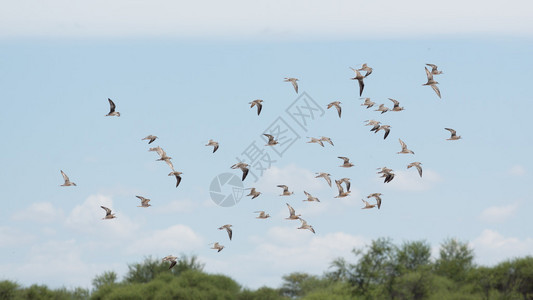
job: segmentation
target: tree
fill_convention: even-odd
[[[99,290],[102,286],[115,284],[117,279],[117,274],[113,271],[107,271],[100,275],[97,276],[93,279],[92,284],[95,290]]]
[[[473,262],[474,255],[473,254],[473,250],[465,243],[461,242],[456,239],[446,239],[441,245],[439,253],[439,257],[436,261],[435,266],[435,272],[440,275],[444,276],[451,279],[456,282],[463,282],[466,278],[469,271],[474,267]]]
[[[421,267],[427,266],[432,262],[430,261],[431,255],[431,246],[425,241],[415,241],[413,242],[404,242],[401,247],[397,250],[396,259],[398,264],[403,268],[407,270],[412,271],[419,269]]]

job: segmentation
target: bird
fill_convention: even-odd
[[[252,196],[252,199],[254,199],[258,197],[261,193],[261,192],[256,191],[256,188],[250,188],[250,193],[247,195],[245,196]]]
[[[257,99],[258,100],[254,100],[251,102],[248,103],[251,104],[250,108],[254,108],[252,107],[257,106],[257,115],[260,115],[262,108],[262,104],[263,100]]]
[[[143,197],[141,196],[135,196],[141,200],[141,205],[136,207],[142,207],[146,208],[151,206],[152,205],[148,203],[152,200]]]
[[[382,200],[380,196],[383,194],[379,193],[373,193],[369,195],[368,194],[367,198],[371,198],[372,197],[376,199],[378,209],[380,209],[381,204]]]
[[[343,178],[339,180],[337,180],[341,183],[345,183],[347,192],[350,192],[351,182],[350,184],[350,179],[348,178]]]
[[[356,70],[360,71],[364,71],[367,73],[364,75],[364,79],[365,78],[371,74],[373,70],[371,67],[370,67],[365,63],[363,63],[361,68]]]
[[[314,202],[312,201],[320,202],[320,200],[318,198],[314,197],[309,193],[305,191],[304,192],[304,193],[307,197],[308,198],[302,201]]]
[[[354,164],[350,162],[349,163],[349,158],[345,157],[338,157],[338,158],[343,160],[344,161],[343,165],[338,166],[341,167],[348,168],[354,166]]]
[[[408,169],[414,166],[417,169],[420,176],[421,178],[422,176],[422,166],[421,168],[422,163],[420,162],[413,162],[409,164],[408,165],[407,167]]]
[[[396,153],[398,154],[414,154],[414,152],[413,151],[408,149],[406,144],[405,144],[400,138],[399,141],[401,145],[402,150],[399,152]]]
[[[216,249],[218,253],[219,252],[223,250],[222,249],[225,247],[222,245],[221,246],[218,242],[214,242],[216,243],[213,243],[213,247],[210,249]]]
[[[297,94],[298,92],[298,85],[297,81],[300,79],[294,78],[286,78],[285,77],[284,82],[291,82],[296,92]]]
[[[354,80],[358,80],[360,91],[360,95],[361,97],[364,87],[364,81],[363,83],[364,76],[361,75],[359,71],[350,67],[356,74],[356,76],[350,79]]]
[[[375,102],[371,101],[371,99],[369,98],[359,98],[361,99],[365,99],[364,103],[360,105],[363,106],[368,106],[366,107],[367,109],[375,105]]]
[[[76,186],[76,184],[75,183],[70,181],[69,177],[61,170],[60,171],[63,177],[64,181],[65,182],[61,185],[59,186]]]
[[[437,66],[433,64],[425,64],[428,66],[432,68],[431,73],[431,74],[436,75],[442,74],[443,72],[439,70],[438,71],[438,66]]]
[[[313,227],[307,223],[304,219],[300,218],[301,224],[301,226],[296,229],[308,229],[315,234],[315,231]]]
[[[451,135],[452,136],[448,139],[446,140],[456,140],[461,139],[461,136],[457,136],[457,134],[455,130],[450,128],[446,128],[444,129],[450,131]]]
[[[277,187],[279,187],[283,189],[282,195],[281,193],[280,196],[289,196],[295,193],[293,192],[289,192],[288,187],[285,185],[277,185]]]
[[[376,206],[377,205],[373,204],[372,205],[363,199],[360,199],[365,203],[365,207],[361,208],[364,209],[370,209]]]
[[[320,139],[321,141],[326,142],[327,142],[333,146],[334,146],[333,142],[332,141],[329,137],[325,137],[323,135]]]
[[[386,139],[390,132],[390,125],[380,125],[376,131],[375,129],[375,133],[379,132],[380,130],[384,130],[385,134],[384,135],[384,139]]]
[[[237,169],[237,168],[241,169],[243,173],[242,180],[243,181],[244,181],[249,171],[248,167],[249,165],[245,163],[241,162],[240,162],[230,167],[233,169]]]
[[[255,218],[262,219],[266,219],[270,217],[270,215],[265,213],[265,211],[256,211],[253,213],[259,213],[259,216]]]
[[[425,86],[431,86],[432,88],[438,96],[440,98],[441,98],[441,94],[439,89],[437,86],[438,82],[433,79],[433,75],[425,66],[425,69],[427,77],[428,82],[422,85]]]
[[[339,101],[336,101],[332,102],[327,105],[327,109],[331,109],[329,108],[334,107],[336,108],[338,112],[339,117],[340,119],[342,110],[340,106],[341,102]]]
[[[102,217],[102,220],[109,219],[117,218],[116,217],[114,213],[113,215],[111,209],[108,208],[103,206],[99,206],[106,211],[106,215],[103,219]]]
[[[330,179],[330,174],[323,172],[319,172],[321,173],[315,173],[318,174],[315,178],[319,178],[320,177],[324,178],[330,187],[332,186],[331,177]]]
[[[262,134],[268,138],[268,141],[266,145],[264,146],[273,146],[279,143],[277,140],[275,140],[273,135],[267,134]]]
[[[177,263],[177,257],[170,255],[167,256],[162,259],[162,261],[166,261],[170,262],[170,265],[168,269],[170,269],[176,265]]]
[[[381,115],[382,114],[386,112],[389,111],[389,108],[384,105],[385,104],[380,104],[377,110],[376,108],[374,111],[381,111]]]
[[[219,146],[219,143],[211,139],[210,139],[206,145],[204,146],[211,146],[215,147],[213,149],[213,153],[214,153],[218,150]]]
[[[176,187],[178,187],[182,179],[183,178],[179,175],[183,174],[182,172],[174,171],[171,172],[167,175],[170,176],[175,176],[177,181],[176,183]]]
[[[335,180],[339,193],[335,198],[342,198],[350,195],[350,191],[348,191],[344,192],[344,189],[343,189],[341,184],[342,182],[338,180]]]
[[[115,116],[120,117],[120,112],[117,112],[115,111],[116,107],[115,103],[110,99],[108,97],[108,99],[110,106],[110,110],[108,114],[104,116]]]
[[[232,228],[231,230],[232,225],[231,224],[227,224],[225,225],[224,225],[218,228],[220,230],[224,230],[224,228],[227,232],[230,240],[232,239]]]
[[[366,120],[367,124],[364,125],[367,126],[374,126],[369,130],[372,131],[377,131],[379,129],[381,122],[374,120]]]
[[[392,111],[400,111],[404,110],[404,107],[400,107],[399,105],[399,101],[396,100],[391,98],[387,98],[394,103],[394,105],[392,109]]]
[[[158,137],[153,135],[149,135],[142,139],[143,140],[149,140],[148,144],[150,144],[158,138]]]
[[[323,148],[324,146],[322,139],[320,139],[312,137],[306,137],[312,139],[306,143],[315,143],[320,144]]]
[[[382,170],[376,173],[381,174],[382,174],[381,178],[386,178],[384,179],[384,183],[386,183],[391,182],[395,175],[392,171],[394,170],[384,167],[382,168],[378,168],[378,170],[380,169]]]
[[[295,220],[300,219],[301,214],[296,215],[295,212],[295,210],[287,203],[285,204],[288,206],[289,212],[290,214],[288,218],[285,219],[291,220]]]
[[[153,151],[157,152],[160,156],[160,158],[155,161],[164,161],[170,166],[173,171],[174,169],[174,167],[171,161],[172,157],[167,156],[166,152],[159,146],[158,147],[150,148],[149,151]]]

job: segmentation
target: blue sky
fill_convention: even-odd
[[[436,249],[444,239],[452,236],[471,243],[478,263],[490,265],[511,257],[533,253],[531,187],[533,141],[529,132],[528,71],[533,67],[531,25],[524,12],[530,3],[515,1],[522,9],[487,20],[506,8],[486,4],[470,16],[453,1],[441,7],[442,15],[420,8],[420,1],[408,1],[404,19],[393,17],[394,4],[382,11],[368,3],[359,16],[357,7],[341,0],[330,8],[314,2],[298,11],[276,11],[274,4],[240,5],[237,0],[222,8],[220,14],[162,1],[152,7],[141,1],[121,8],[120,3],[102,12],[100,2],[70,4],[60,1],[44,10],[48,13],[32,15],[39,5],[28,0],[0,13],[4,22],[0,29],[0,129],[4,142],[0,178],[5,201],[0,224],[0,275],[24,284],[42,283],[54,286],[89,286],[93,277],[109,269],[125,274],[128,263],[141,261],[146,255],[195,254],[206,264],[206,271],[226,273],[247,287],[278,286],[282,275],[295,271],[320,274],[336,256],[353,259],[349,251],[379,237],[391,237],[396,242],[425,239]],[[215,176],[226,171],[240,176],[240,171],[229,168],[254,140],[262,147],[261,134],[281,116],[300,137],[285,152],[272,165],[256,183],[251,176],[244,181],[244,187],[256,187],[264,194],[253,200],[245,196],[236,206],[225,208],[212,203],[208,187]],[[285,111],[298,97],[284,77],[299,77],[300,93],[312,98],[325,112],[303,129],[293,122]],[[363,107],[350,68],[366,62],[375,70],[365,81],[363,96],[390,107],[389,97],[399,100],[405,111],[381,114]],[[315,172],[329,172],[333,178],[352,178],[352,196],[335,200],[336,190],[313,176]],[[184,172],[182,184],[176,189],[168,167],[147,149],[154,144],[164,148],[178,170]],[[436,77],[443,99],[426,86],[425,63],[436,63],[444,73]],[[288,202],[317,230],[316,234],[296,229],[300,222],[285,220]],[[388,139],[370,132],[363,122],[372,118],[393,126]],[[384,193],[382,210],[361,210],[363,197],[374,192]],[[396,179],[383,185],[374,169],[385,166],[395,169]],[[330,136],[336,146],[308,144],[306,136]],[[121,118],[103,117],[109,110],[107,98],[114,99]],[[259,117],[247,102],[263,98],[265,107]],[[103,221],[101,205],[111,207],[119,218]],[[423,162],[424,178],[405,166],[412,161]],[[233,223],[234,239],[230,242],[218,226]],[[332,101],[342,101],[343,117],[325,107]],[[60,170],[65,171],[78,186],[63,188]],[[152,208],[141,209],[135,194],[152,199]],[[287,184],[296,194],[280,198],[278,184]],[[348,156],[356,165],[350,169],[343,169],[337,156]],[[463,140],[446,141],[450,134],[443,127],[455,128]],[[305,190],[320,198],[321,203],[302,202]],[[400,155],[399,137],[416,155]],[[222,145],[216,153],[204,146],[212,138]],[[273,216],[266,220],[255,219],[255,210],[265,210]],[[150,133],[160,137],[151,146],[141,139]],[[217,241],[227,247],[218,254],[208,244]],[[172,18],[177,13],[193,17]],[[436,30],[427,30],[429,19]]]

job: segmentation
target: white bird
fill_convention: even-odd
[[[265,211],[256,211],[253,213],[259,213],[259,216],[255,218],[262,219],[266,219],[270,217],[270,215],[265,213]]]
[[[315,231],[313,227],[307,223],[304,219],[300,218],[301,224],[301,226],[297,228],[300,229],[307,229],[309,230],[315,234]]]
[[[333,102],[332,102],[327,105],[327,109],[331,109],[329,108],[334,107],[337,109],[339,118],[341,117],[341,114],[342,110],[340,104],[342,103],[339,101],[335,101]]]
[[[364,209],[370,209],[376,206],[377,205],[373,204],[372,205],[368,202],[363,199],[360,199],[365,203],[365,207],[361,208]]]
[[[225,247],[222,245],[221,246],[218,242],[214,242],[216,243],[213,243],[213,247],[210,249],[216,249],[218,253],[219,252],[223,250],[222,249]]]
[[[330,179],[330,174],[323,172],[319,172],[321,173],[315,173],[318,174],[315,178],[319,178],[320,177],[324,178],[330,187],[332,186],[331,177]]]
[[[323,135],[320,139],[321,141],[330,143],[333,147],[334,145],[332,141],[329,137],[324,137]]]
[[[279,187],[283,189],[282,195],[281,193],[280,196],[289,196],[295,193],[293,192],[289,192],[288,187],[285,185],[277,185],[277,187]]]
[[[233,169],[237,169],[237,168],[241,169],[243,173],[242,180],[243,181],[244,181],[249,171],[248,167],[249,165],[245,163],[241,162],[240,162],[230,167]]]
[[[273,146],[279,143],[277,140],[275,140],[273,135],[267,134],[262,134],[268,138],[268,141],[266,145],[264,146]]]
[[[296,215],[295,212],[295,211],[287,202],[286,205],[287,205],[289,210],[290,216],[287,218],[285,219],[291,220],[295,220],[300,219],[301,214]]]
[[[206,145],[204,146],[211,146],[215,147],[213,149],[213,153],[214,153],[218,150],[219,146],[219,143],[211,139],[210,139]]]
[[[100,207],[106,211],[106,215],[103,219],[102,217],[102,220],[108,219],[111,219],[116,218],[115,214],[112,214],[112,212],[109,208],[102,206]]]
[[[425,69],[427,77],[428,82],[422,85],[425,86],[431,86],[432,88],[438,96],[440,98],[441,98],[441,94],[439,89],[437,86],[438,82],[433,79],[433,75],[425,66]]]
[[[170,262],[170,265],[168,269],[170,269],[176,265],[177,263],[177,257],[170,255],[167,256],[162,259],[162,261],[166,261]]]
[[[149,135],[142,139],[143,140],[149,140],[148,144],[150,144],[158,138],[158,137],[153,135]]]
[[[285,77],[284,82],[291,82],[296,92],[297,94],[298,92],[298,85],[297,81],[300,79],[294,78],[286,78]]]
[[[368,106],[366,107],[367,109],[375,105],[375,102],[371,101],[371,99],[369,98],[359,98],[361,99],[365,99],[364,103],[360,105],[363,106]]]
[[[392,109],[392,111],[400,111],[404,110],[404,107],[400,107],[399,105],[399,101],[396,100],[391,98],[387,98],[394,103],[394,105]]]
[[[177,181],[176,183],[176,187],[178,187],[182,179],[183,178],[179,175],[183,174],[182,172],[174,171],[171,172],[167,175],[170,176],[175,176]]]
[[[422,163],[420,162],[413,162],[409,164],[408,164],[407,168],[410,169],[408,168],[415,167],[417,169],[420,176],[421,178],[422,176],[422,166],[421,168]]]
[[[108,98],[108,99],[110,106],[110,110],[108,114],[105,116],[115,116],[120,117],[120,113],[115,111],[116,107],[115,103],[112,100]]]
[[[438,66],[437,66],[433,64],[426,64],[426,65],[431,67],[432,68],[431,73],[431,74],[436,75],[442,74],[443,72],[439,70],[438,71]]]
[[[306,137],[312,139],[306,143],[316,143],[322,146],[323,148],[324,146],[322,139],[320,139],[312,137]]]
[[[149,151],[153,151],[157,152],[160,156],[160,158],[155,161],[164,161],[170,166],[173,171],[174,169],[174,167],[171,161],[172,157],[167,156],[166,152],[159,146],[158,147],[150,148]]]
[[[348,191],[344,192],[344,189],[343,189],[341,184],[342,182],[338,180],[335,180],[339,193],[335,198],[342,198],[350,195],[350,191]]]
[[[254,108],[252,107],[257,106],[257,115],[260,115],[262,108],[262,104],[263,100],[257,99],[258,100],[254,100],[251,102],[248,103],[251,104],[250,108]]]
[[[252,199],[254,199],[258,197],[260,194],[261,196],[261,192],[256,191],[256,188],[250,188],[250,193],[247,195],[245,196],[252,196]]]
[[[382,114],[388,111],[389,111],[389,107],[388,109],[384,104],[380,104],[378,108],[379,109],[373,110],[376,111],[380,111],[381,113]]]
[[[146,208],[151,206],[152,205],[148,203],[151,201],[151,200],[141,196],[135,196],[141,200],[141,205],[136,207],[141,207]]]
[[[456,140],[461,139],[461,136],[457,136],[457,134],[455,130],[450,128],[446,128],[444,129],[450,131],[451,135],[452,136],[448,139],[446,140]]]
[[[365,78],[371,74],[373,70],[371,67],[370,67],[365,63],[363,63],[361,68],[357,70],[360,71],[364,71],[367,73],[364,75],[364,79]]]
[[[345,183],[347,192],[350,192],[351,182],[350,184],[350,179],[348,178],[343,178],[339,180],[338,180],[341,184],[344,183]]]
[[[399,152],[396,153],[398,154],[414,154],[414,152],[413,151],[408,149],[406,144],[405,144],[400,138],[399,141],[401,145],[402,150]]]
[[[377,203],[378,209],[380,209],[381,204],[382,200],[380,196],[383,194],[379,193],[373,193],[369,195],[368,194],[367,198],[371,198],[371,197],[375,198],[375,199]]]
[[[315,202],[320,202],[320,200],[316,197],[314,197],[309,193],[305,191],[304,192],[304,193],[307,197],[308,198],[302,201],[306,201],[311,202],[317,201]]]
[[[338,157],[338,158],[343,160],[344,161],[343,165],[340,165],[340,167],[348,168],[354,166],[354,164],[350,162],[349,163],[349,158],[345,157]]]
[[[68,176],[61,170],[60,171],[64,180],[64,183],[61,185],[59,186],[76,186],[76,184],[75,183],[70,181]]]
[[[232,239],[232,228],[231,230],[232,225],[231,224],[227,224],[225,225],[224,225],[218,228],[220,230],[224,230],[224,228],[227,232],[230,240]]]
[[[364,87],[364,81],[363,83],[364,76],[361,75],[359,71],[350,67],[356,74],[356,76],[350,79],[354,80],[358,80],[360,91],[360,95],[361,97]]]
[[[390,125],[380,125],[376,131],[375,129],[375,133],[379,132],[380,130],[384,130],[385,134],[384,135],[384,139],[386,139],[390,132]]]

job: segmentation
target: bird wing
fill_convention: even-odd
[[[232,237],[232,229],[230,227],[226,227],[227,232],[228,232],[229,238],[231,241]]]
[[[420,176],[421,178],[422,176],[422,167],[418,164],[414,166],[417,168],[417,169]]]
[[[261,103],[257,103],[257,114],[260,115],[262,108],[262,104]]]
[[[384,137],[384,139],[386,139],[390,132],[390,129],[388,128],[384,128],[385,132]]]
[[[103,206],[100,207],[106,211],[106,216],[111,214],[112,211],[108,208]]]
[[[311,197],[311,194],[307,193],[309,192],[304,191],[304,194],[309,197]]]
[[[341,114],[342,110],[340,106],[341,105],[335,105],[336,108],[338,112],[339,117],[341,117]]]
[[[169,269],[170,269],[176,265],[178,263],[176,262],[178,261],[175,260],[171,261],[171,263],[169,267]]]
[[[110,113],[115,112],[116,105],[115,104],[109,97],[108,99],[110,106]]]
[[[451,132],[451,136],[454,137],[452,136],[456,136],[456,131],[453,129],[449,128],[445,128],[445,130],[447,130]]]
[[[298,92],[298,85],[296,81],[297,80],[292,79],[294,80],[291,80],[293,86],[296,92],[297,94]]]
[[[328,175],[325,175],[324,177],[330,187],[331,187],[332,184],[331,179]]]
[[[433,80],[433,76],[431,72],[425,67],[426,74],[427,76],[428,82]]]
[[[431,86],[434,91],[435,91],[439,98],[441,98],[441,94],[439,88],[435,85],[437,84],[432,84]]]
[[[394,103],[394,107],[399,107],[399,101],[396,100],[391,98],[387,98]]]
[[[70,181],[68,176],[61,170],[60,170],[62,175],[65,182],[69,182]]]
[[[176,187],[178,187],[182,179],[182,177],[176,174],[175,176],[177,180]]]
[[[295,210],[287,203],[285,204],[288,206],[289,212],[291,216],[295,215]]]
[[[364,89],[364,83],[362,78],[360,79],[358,79],[360,90],[360,96],[361,96]]]
[[[402,150],[407,150],[407,147],[405,143],[400,139],[399,138],[400,145],[401,143]]]
[[[215,153],[219,147],[218,143],[214,145],[213,153]]]
[[[248,174],[249,170],[249,169],[245,167],[241,167],[241,169],[243,172],[242,180],[243,182]]]
[[[345,157],[338,157],[338,158],[343,160],[345,162],[343,163],[348,163],[349,162],[349,158]]]

